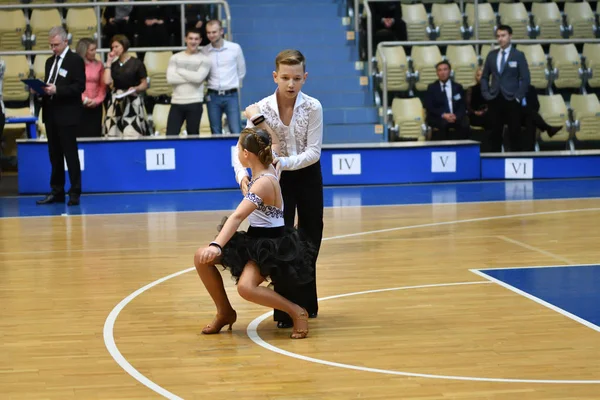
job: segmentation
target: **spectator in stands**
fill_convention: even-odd
[[[104,67],[101,61],[96,59],[97,44],[93,39],[87,38],[82,38],[78,43],[76,47],[76,51],[83,59],[85,63],[86,83],[85,91],[82,95],[82,101],[84,109],[80,127],[78,133],[78,137],[102,137],[102,117],[103,105],[106,95],[106,86],[104,82]]]
[[[402,11],[400,2],[369,2],[372,13],[373,45],[373,53],[369,56],[374,56],[378,43],[386,41],[407,41],[407,29],[406,24],[402,19]]]
[[[489,136],[491,127],[487,102],[483,97],[481,91],[481,85],[482,69],[480,66],[476,71],[475,75],[476,81],[475,85],[467,89],[466,94],[466,104],[469,120],[470,127],[476,127],[484,129],[481,135],[481,130],[471,130],[470,139],[481,142],[481,152],[489,152]]]
[[[508,125],[508,133],[513,150],[519,150],[522,146],[521,129],[522,101],[525,97],[530,83],[530,74],[525,55],[511,45],[512,33],[512,27],[505,25],[498,25],[496,33],[499,48],[489,52],[484,65],[481,83],[482,96],[489,102],[489,110],[492,127],[492,132],[490,140],[491,152],[501,152],[504,124]]]
[[[557,126],[557,127],[547,124],[539,113],[540,104],[539,103],[535,87],[530,84],[526,96],[523,100],[523,109],[521,123],[525,129],[522,137],[520,150],[525,151],[535,151],[536,133],[536,128],[543,132],[547,132],[550,137],[554,136],[557,132],[561,130],[563,126]],[[511,151],[519,151],[511,147]]]
[[[4,76],[6,68],[6,64],[5,61],[0,59],[0,180],[2,176],[1,166],[3,143],[3,132],[5,124],[6,119],[5,114],[6,114],[5,110],[5,106],[3,100],[3,84]]]
[[[167,135],[178,135],[185,120],[188,135],[199,135],[199,130],[203,109],[204,82],[208,75],[211,63],[209,57],[198,50],[201,39],[200,32],[194,29],[187,32],[186,37],[186,50],[173,55],[170,59],[167,71],[167,82],[173,86],[173,91],[167,123]]]
[[[125,35],[118,35],[111,39],[111,51],[108,55],[104,71],[104,83],[112,88],[106,113],[105,128],[105,135],[110,136],[138,137],[142,135],[148,135],[150,131],[147,121],[143,101],[139,94],[147,90],[147,72],[143,62],[127,53],[131,44]]]
[[[432,136],[431,140],[460,140],[467,139],[469,135],[469,124],[466,112],[466,106],[465,95],[463,87],[459,84],[450,80],[451,66],[449,62],[444,60],[440,62],[436,65],[436,69],[438,81],[431,83],[427,89],[424,102],[427,113],[427,124],[432,127]]]
[[[86,77],[84,60],[69,49],[68,44],[67,33],[63,27],[58,26],[52,28],[49,32],[49,43],[54,55],[46,60],[45,67],[45,75],[47,79],[42,102],[43,121],[45,125],[50,157],[52,168],[50,183],[52,192],[43,199],[36,202],[38,204],[65,203],[65,171],[64,164],[66,159],[71,186],[69,192],[69,206],[79,204],[81,192],[81,174],[76,135],[80,124],[83,111],[81,96],[85,89]]]
[[[318,100],[305,94],[301,90],[307,78],[305,56],[297,50],[283,50],[277,56],[275,62],[276,69],[273,75],[277,88],[274,94],[246,108],[245,114],[248,119],[248,126],[256,126],[270,133],[274,143],[280,142],[280,153],[275,160],[276,170],[281,173],[280,181],[284,203],[284,220],[287,227],[295,226],[296,211],[298,216],[298,229],[316,246],[317,254],[313,261],[314,280],[310,283],[299,286],[282,285],[275,283],[275,291],[291,301],[297,303],[308,311],[310,319],[317,317],[318,307],[316,280],[316,262],[322,239],[323,229],[323,190],[320,158],[323,133],[323,112],[321,104]],[[234,164],[236,179],[245,195],[249,182],[248,174],[234,156]],[[292,327],[292,318],[281,310],[274,310],[274,318],[280,328]]]
[[[124,35],[129,39],[130,43],[133,42],[135,29],[132,19],[133,14],[135,11],[131,0],[110,0],[108,1],[120,3],[119,5],[106,7],[103,15],[106,22],[103,28],[103,35],[107,40],[119,34]]]
[[[196,30],[200,32],[201,36],[201,41],[200,46],[207,46],[210,42],[207,37],[206,28],[206,21],[210,20],[210,6],[201,4],[185,4],[185,25],[187,31],[192,30]]]
[[[141,47],[162,47],[171,45],[171,25],[175,23],[174,19],[175,17],[173,6],[163,6],[156,0],[151,0],[158,3],[156,6],[143,6],[137,7],[136,14],[139,25],[139,39]]]
[[[236,134],[241,132],[241,115],[239,105],[239,95],[238,90],[246,73],[245,61],[241,47],[237,44],[226,40],[222,37],[224,32],[220,20],[212,20],[207,23],[207,35],[211,43],[201,50],[211,58],[211,68],[208,80],[207,107],[212,134],[222,134],[222,117],[224,112],[227,118],[230,133]]]

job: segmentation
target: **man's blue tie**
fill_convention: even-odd
[[[502,56],[500,66],[500,73],[501,75],[505,67],[506,59],[506,52],[504,49],[502,52]]]

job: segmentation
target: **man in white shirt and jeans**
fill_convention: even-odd
[[[207,36],[211,43],[202,49],[203,53],[209,56],[211,61],[211,69],[208,80],[207,105],[211,130],[212,134],[221,134],[223,129],[222,124],[222,114],[226,114],[230,133],[237,134],[241,132],[241,116],[239,104],[239,87],[246,73],[246,65],[241,47],[237,44],[223,39],[223,29],[220,21],[212,20],[207,23]]]
[[[210,70],[210,60],[206,55],[199,51],[199,47],[201,40],[200,32],[193,30],[189,30],[186,35],[186,50],[174,54],[170,59],[167,71],[167,82],[173,86],[173,91],[167,123],[167,135],[178,135],[185,120],[187,135],[199,135],[199,130],[203,109],[204,82]]]

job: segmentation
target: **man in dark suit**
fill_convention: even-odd
[[[53,27],[49,33],[49,43],[54,55],[47,60],[45,66],[46,79],[45,94],[42,98],[43,121],[45,125],[48,143],[50,160],[52,168],[50,184],[52,192],[43,199],[36,202],[40,204],[65,203],[65,175],[64,160],[66,159],[71,186],[69,193],[70,198],[68,205],[76,205],[80,204],[81,186],[81,174],[76,135],[83,109],[81,94],[84,93],[86,81],[84,61],[78,54],[74,53],[68,48],[67,34],[63,27]]]
[[[554,136],[557,132],[561,130],[563,126],[552,126],[545,122],[541,115],[539,113],[540,106],[535,87],[530,84],[526,96],[522,102],[523,109],[521,123],[525,130],[524,135],[521,141],[521,151],[535,151],[536,132],[536,128],[543,132],[546,131],[550,137]]]
[[[431,140],[458,140],[467,139],[469,135],[469,125],[466,111],[465,94],[462,85],[454,82],[449,79],[451,74],[451,64],[447,61],[441,61],[436,66],[437,75],[439,80],[430,84],[427,89],[424,102],[427,113],[426,123],[432,128],[432,135]]]
[[[530,74],[525,55],[511,45],[512,33],[512,27],[505,25],[498,25],[496,35],[500,49],[496,49],[489,52],[485,62],[481,82],[481,89],[483,97],[489,102],[489,109],[492,126],[492,134],[490,140],[491,151],[500,153],[502,144],[502,137],[504,125],[508,125],[508,131],[513,150],[518,150],[522,149],[521,127],[522,101],[530,84]]]

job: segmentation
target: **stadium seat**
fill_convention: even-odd
[[[538,100],[540,104],[539,114],[541,115],[545,122],[552,126],[563,126],[563,129],[550,138],[546,132],[541,133],[538,140],[543,144],[551,142],[558,143],[562,142],[566,144],[570,135],[567,128],[566,123],[568,119],[568,111],[562,96],[560,95],[539,95]]]
[[[212,134],[210,126],[210,122],[208,116],[207,108],[206,104],[203,104],[203,112],[200,125],[200,136],[203,137],[211,136]]]
[[[531,11],[534,16],[534,24],[540,27],[540,32],[539,39],[560,39],[562,38],[560,29],[562,20],[560,11],[556,3],[552,2],[547,3],[533,3]]]
[[[531,79],[531,84],[538,89],[546,89],[548,85],[548,80],[546,74],[546,70],[547,60],[541,45],[537,44],[533,45],[524,45],[520,44],[516,47],[524,53],[529,67]]]
[[[465,90],[469,87],[476,84],[475,77],[475,73],[478,67],[477,56],[472,45],[463,45],[461,46],[448,46],[446,52],[446,58],[451,63],[454,76],[453,80],[463,86]]]
[[[574,119],[579,122],[579,129],[575,134],[575,139],[582,142],[589,141],[600,141],[600,102],[595,94],[579,95],[581,94],[572,94],[570,100],[570,107],[574,112]]]
[[[436,3],[432,5],[431,13],[434,23],[440,30],[439,40],[461,40],[462,38],[461,30],[462,22],[462,16],[457,3],[441,4]]]
[[[580,61],[580,57],[574,44],[551,44],[550,47],[549,54],[552,58],[552,66],[558,70],[558,78],[554,81],[554,85],[558,88],[579,88],[581,85],[581,79],[579,75]]]
[[[148,96],[157,97],[163,95],[172,96],[172,86],[167,82],[166,73],[172,52],[168,51],[161,51],[159,52],[147,52],[144,58],[144,64],[146,67],[149,80],[149,86],[146,92]]]
[[[51,55],[49,54],[39,54],[35,56],[35,59],[33,63],[33,73],[35,78],[45,81],[46,80],[45,73],[45,64],[47,59],[51,57]]]
[[[583,47],[583,55],[586,59],[586,67],[592,70],[592,78],[588,80],[589,87],[596,88],[600,87],[600,43],[586,43]]]
[[[499,46],[495,45],[492,46],[488,45],[483,45],[482,47],[481,45],[480,58],[482,62],[482,66],[484,64],[488,54],[490,51],[495,49]]]
[[[494,11],[489,3],[480,3],[478,6],[479,32],[479,39],[484,40],[491,40],[495,39],[495,35],[496,17]],[[474,28],[475,26],[475,9],[474,4],[467,4],[465,8],[467,17],[468,24]]]
[[[17,124],[6,124],[4,128],[4,133],[7,135],[16,136],[20,136],[26,133],[26,123],[19,123]],[[32,115],[30,107],[23,107],[21,108],[6,108],[6,117],[26,117]]]
[[[392,115],[394,123],[398,128],[399,139],[412,140],[424,140],[423,131],[423,126],[425,123],[423,106],[420,99],[416,97],[405,99],[395,98],[392,103]]]
[[[411,57],[413,61],[413,67],[415,71],[418,71],[419,75],[419,79],[416,84],[416,90],[421,91],[425,91],[429,84],[437,80],[436,65],[438,62],[442,61],[442,56],[438,46],[432,45],[434,46],[412,46]]]
[[[88,38],[97,39],[97,21],[95,12],[93,8],[72,8],[68,10],[66,17],[66,27],[71,38],[71,46],[73,49],[81,38]]]
[[[593,29],[595,18],[593,11],[588,2],[584,1],[585,2],[565,3],[564,8],[564,13],[567,18],[567,24],[572,26],[573,32],[570,38],[594,38],[595,36]]]
[[[3,51],[14,50],[23,50],[24,48],[22,40],[27,26],[27,22],[23,11],[19,10],[2,10],[0,13],[0,47]]]
[[[49,50],[48,39],[48,34],[51,28],[55,26],[62,26],[62,21],[58,9],[33,9],[30,20],[31,35],[35,37],[35,43],[32,47],[33,50]]]
[[[3,92],[3,101],[25,101],[29,99],[29,90],[21,80],[29,78],[30,74],[30,65],[25,55],[15,55],[13,56],[4,56],[2,57],[6,65],[6,69],[4,77]]]
[[[407,39],[410,41],[417,41],[428,40],[427,28],[428,26],[428,20],[427,13],[423,4],[401,4],[402,14],[402,18],[406,24],[407,34]]]
[[[381,47],[376,54],[378,70],[383,73],[383,64],[381,51],[384,54],[387,62],[387,86],[389,91],[404,91],[408,90],[409,86],[406,76],[408,69],[408,61],[403,47],[399,46],[395,47]],[[379,88],[383,89],[382,84]]]
[[[517,3],[501,3],[498,10],[499,12],[502,24],[511,26],[513,33],[513,39],[529,39],[528,31],[529,19],[528,13],[522,1]]]

